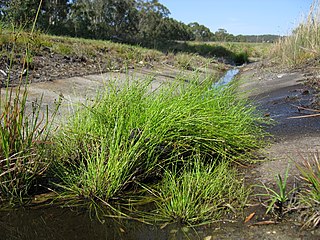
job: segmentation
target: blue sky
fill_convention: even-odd
[[[313,1],[314,0],[159,0],[159,2],[168,7],[171,13],[170,17],[174,18],[187,24],[191,22],[197,22],[210,28],[213,33],[220,28],[224,28],[230,33],[237,35],[242,34],[248,35],[253,34],[268,34],[285,35],[290,34],[291,30],[306,16]]]

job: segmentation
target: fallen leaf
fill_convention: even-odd
[[[245,219],[244,223],[247,223],[248,222],[254,217],[255,213],[254,211],[253,213],[252,213]]]

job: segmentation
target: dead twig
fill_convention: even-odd
[[[316,114],[310,114],[302,116],[300,116],[288,117],[288,119],[294,119],[307,118],[316,117],[320,117],[320,113]]]
[[[297,116],[289,117],[286,119],[297,119],[304,118],[319,117],[320,115],[320,110],[313,109],[305,107],[294,105],[292,105],[292,106],[297,108],[300,113],[301,110],[308,111],[316,114],[308,114],[301,116]]]
[[[270,221],[263,221],[254,223],[249,226],[255,226],[268,225],[277,224],[277,222],[276,221],[272,221],[268,220]]]
[[[291,106],[297,107],[298,110],[301,111],[299,110],[304,110],[314,112],[320,113],[320,110],[312,109],[300,106],[293,105]]]

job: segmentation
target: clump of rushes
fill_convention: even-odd
[[[10,197],[24,195],[27,193],[33,178],[37,172],[42,172],[43,167],[41,163],[33,160],[36,154],[33,142],[37,140],[41,134],[42,129],[38,126],[39,112],[37,108],[33,109],[31,118],[31,122],[26,113],[26,106],[27,90],[23,91],[19,88],[16,94],[11,92],[13,91],[6,88],[5,99],[1,99],[0,103],[1,113],[0,119],[1,123],[0,128],[0,155],[1,159],[0,164],[0,196],[4,199],[10,195]],[[22,97],[18,94],[22,91]]]
[[[151,81],[127,81],[123,83],[115,82],[107,84],[105,92],[97,98],[94,104],[84,106],[72,116],[70,121],[62,130],[60,136],[56,138],[57,154],[57,162],[55,171],[65,194],[72,198],[99,201],[109,203],[114,199],[122,196],[130,190],[135,189],[135,183],[145,184],[154,183],[163,178],[163,174],[170,165],[178,159],[192,159],[195,154],[200,152],[203,160],[227,161],[240,160],[239,156],[261,145],[261,137],[264,133],[260,125],[261,121],[260,115],[256,115],[255,108],[246,101],[236,96],[235,91],[231,88],[212,88],[212,81],[205,81],[200,84],[196,79],[192,79],[187,83],[168,83],[163,85],[155,91],[151,91]],[[165,178],[169,179],[170,175],[165,172]],[[207,173],[212,176],[212,172]]]
[[[27,107],[28,87],[27,83],[24,84],[20,81],[19,85],[15,88],[8,87],[0,89],[0,93],[4,92],[0,99],[0,189],[0,200],[22,200],[22,198],[27,196],[36,179],[44,174],[49,164],[46,156],[45,149],[47,149],[48,141],[53,121],[59,107],[60,101],[57,102],[57,107],[49,118],[48,108],[46,112],[41,112],[42,104],[42,98],[33,102],[31,106]]]
[[[177,222],[193,226],[211,223],[220,219],[222,214],[225,214],[226,210],[230,210],[234,212],[237,209],[245,205],[249,191],[245,189],[243,183],[238,178],[236,170],[230,167],[228,161],[214,162],[210,164],[204,164],[199,157],[195,159],[190,159],[189,164],[185,167],[181,169],[175,167],[173,171],[166,170],[162,181],[153,189],[148,189],[155,198],[156,207],[155,211],[150,214],[152,219],[157,219],[158,221],[171,222]]]
[[[301,192],[300,197],[302,206],[308,209],[303,215],[305,216],[305,222],[304,227],[316,227],[320,225],[320,157],[319,153],[314,153],[311,159],[305,158],[302,164],[296,164],[302,176],[302,178],[306,184],[306,188]]]
[[[42,103],[42,98],[33,102],[31,106],[27,106],[28,92],[28,67],[30,54],[28,41],[25,45],[25,52],[19,82],[16,88],[9,87],[10,80],[11,68],[9,70],[6,82],[4,88],[0,88],[1,97],[0,98],[0,200],[21,201],[29,194],[36,180],[46,172],[49,164],[46,156],[48,152],[45,152],[53,120],[58,109],[59,103],[56,109],[49,118],[48,108],[45,113],[41,113]],[[12,66],[13,56],[16,50],[16,43],[13,41],[10,56],[10,67]],[[30,34],[31,40],[34,32],[33,29]],[[22,81],[25,74],[25,82]]]
[[[310,8],[309,14],[305,21],[304,21],[295,29],[293,31],[291,35],[286,37],[281,38],[275,45],[273,52],[273,55],[279,59],[281,63],[291,66],[303,63],[309,60],[319,56],[320,48],[320,16],[319,1],[315,0]]]

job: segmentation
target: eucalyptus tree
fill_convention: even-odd
[[[69,30],[65,29],[67,28],[66,24],[68,15],[70,10],[70,4],[68,0],[47,0],[42,2],[40,18],[38,22],[38,26],[43,29],[51,33],[58,34],[64,34]]]
[[[211,30],[203,25],[198,24],[200,23],[194,22],[193,23],[189,23],[188,26],[190,27],[194,37],[194,40],[199,41],[208,41],[212,40],[213,36],[213,33],[210,31]]]
[[[8,22],[25,27],[26,26],[30,26],[34,19],[40,2],[40,0],[2,0],[0,3],[1,10],[0,11],[3,18],[6,22]]]
[[[155,45],[157,42],[157,40],[162,40],[165,36],[166,23],[165,19],[167,19],[170,13],[169,9],[163,5],[157,0],[146,1],[144,0],[137,0],[136,2],[139,13],[139,21],[138,25],[139,33],[138,37],[141,41],[150,45]]]
[[[74,35],[104,39],[120,39],[125,41],[134,37],[137,31],[138,14],[134,0],[73,0],[71,6],[71,10],[69,16],[69,21],[73,29]]]

